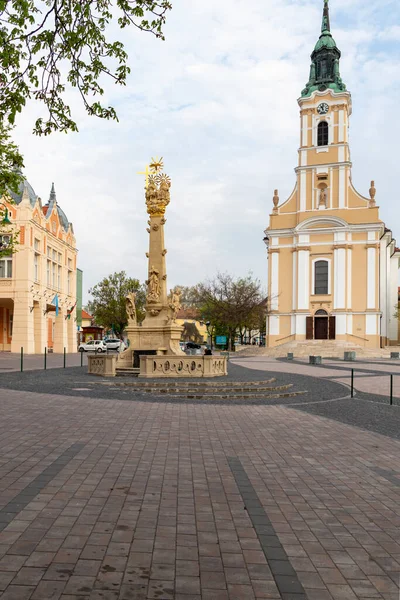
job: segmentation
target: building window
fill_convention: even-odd
[[[56,264],[54,263],[52,263],[52,285],[55,289],[57,283],[56,276]]]
[[[67,276],[67,294],[70,295],[71,293],[71,273],[72,272],[68,271]]]
[[[39,240],[35,238],[34,243],[34,247],[35,251],[39,253],[40,251],[40,240]]]
[[[325,146],[329,144],[329,126],[327,122],[325,121],[321,121],[318,125],[318,146]]]
[[[315,261],[314,295],[327,295],[329,292],[328,278],[329,278],[329,262],[325,260]]]
[[[47,286],[51,286],[51,263],[48,259],[47,262]]]
[[[1,260],[0,261],[0,278],[12,278],[12,259],[3,259]]]
[[[57,289],[60,290],[61,290],[61,266],[58,266],[58,282]]]
[[[38,282],[39,280],[39,254],[35,253],[34,256],[34,278],[35,282]]]

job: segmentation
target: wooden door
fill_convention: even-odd
[[[327,339],[334,340],[336,339],[336,317],[332,316],[330,317],[329,318],[329,338]]]
[[[313,340],[314,338],[314,321],[313,317],[306,317],[306,339],[309,340]]]
[[[328,318],[326,317],[315,317],[315,339],[318,340],[327,340],[328,338]]]

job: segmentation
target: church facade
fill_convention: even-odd
[[[379,208],[375,202],[376,190],[372,180],[368,198],[362,195],[353,188],[348,134],[352,105],[351,95],[341,79],[339,67],[341,54],[331,34],[328,0],[324,0],[322,28],[320,37],[311,56],[312,61],[309,80],[298,101],[300,108],[300,138],[299,161],[296,169],[297,181],[294,191],[286,201],[281,203],[276,189],[265,239],[268,250],[268,295],[270,302],[267,330],[267,346],[272,347],[294,341],[331,339],[371,348],[376,348],[398,343],[398,325],[395,313],[398,301],[398,275],[400,252],[396,247],[391,232],[379,218]]]

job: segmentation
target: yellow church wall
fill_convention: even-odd
[[[338,148],[335,146],[328,146],[329,149],[328,152],[322,152],[315,149],[307,151],[307,166],[316,166],[320,167],[324,164],[333,163],[338,161]]]
[[[318,247],[314,246],[320,244],[333,243],[333,235],[331,234],[312,234],[311,236],[310,234],[310,239],[311,251],[313,255],[316,252],[327,252],[327,250],[326,246],[322,247]]]
[[[295,212],[290,214],[276,215],[270,215],[271,230],[280,229],[291,229],[297,226],[297,216]]]
[[[289,248],[283,248],[279,254],[279,269],[281,276],[281,280],[279,284],[280,295],[279,296],[279,311],[285,313],[291,313],[292,307],[290,288],[292,287],[293,275],[292,277],[293,269],[293,251]]]
[[[296,212],[297,206],[297,183],[293,191],[289,197],[279,209],[280,213],[280,217],[284,215],[286,213],[291,213]],[[274,216],[273,214],[272,217]]]
[[[359,207],[366,208],[372,212],[373,210],[377,211],[377,209],[371,209],[367,208],[368,204],[368,199],[364,197],[357,193],[353,186],[349,186],[348,195],[349,193],[349,207],[352,208],[357,208]]]

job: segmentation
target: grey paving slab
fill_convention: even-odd
[[[279,404],[213,404],[142,399],[133,393],[129,400],[84,394],[66,394],[67,380],[53,370],[56,381],[39,377],[38,387],[28,391],[35,378],[21,382],[23,389],[0,388],[0,508],[27,503],[18,513],[5,512],[5,527],[0,533],[0,592],[3,598],[64,598],[159,600],[226,600],[250,598],[260,600],[398,599],[400,563],[400,511],[399,464],[400,444],[386,422],[394,420],[390,408],[359,400],[353,405],[355,424],[305,411],[307,406]],[[266,373],[237,368],[235,376],[261,382]],[[74,444],[83,444],[74,458],[60,460],[60,469],[53,463]],[[357,425],[356,408],[361,419],[369,417],[381,434]],[[244,472],[232,473],[228,458],[239,460]],[[312,404],[340,406],[340,401],[312,399]],[[29,490],[28,486],[42,474],[41,481]],[[379,414],[371,413],[370,406],[380,410]]]

